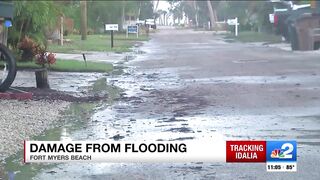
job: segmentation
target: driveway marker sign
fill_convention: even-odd
[[[132,34],[136,34],[137,38],[139,37],[139,27],[136,25],[131,25],[127,26],[126,36],[128,39],[128,34],[131,33]]]
[[[237,17],[234,19],[228,19],[227,22],[228,25],[232,25],[235,26],[235,36],[238,36],[238,27],[240,24],[238,22],[238,18]]]
[[[112,49],[114,45],[113,40],[113,31],[118,31],[118,24],[105,24],[105,30],[107,31],[111,31],[111,47]]]

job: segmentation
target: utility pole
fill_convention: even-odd
[[[80,5],[81,17],[81,40],[86,40],[87,38],[87,2],[85,1],[80,1]]]

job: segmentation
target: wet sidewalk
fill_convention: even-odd
[[[55,53],[57,59],[71,60],[75,60],[84,61],[83,54],[85,55],[87,61],[104,62],[111,63],[115,63],[120,61],[123,60],[124,57],[132,53],[129,52],[125,53],[103,52],[100,52],[88,51],[90,52],[74,53]]]
[[[50,87],[51,89],[60,91],[64,91],[72,93],[85,93],[85,89],[93,84],[96,80],[109,75],[108,73],[93,73],[83,72],[85,73],[79,72],[60,72],[48,71],[48,76]],[[136,56],[137,52],[134,51],[132,52],[117,53],[111,52],[99,52],[89,51],[84,53],[87,61],[102,62],[113,64],[116,69],[117,65],[129,60]],[[28,70],[21,70],[17,72],[15,80],[12,85],[12,87],[36,87],[36,84],[34,71]],[[68,53],[55,53],[57,59],[71,60],[75,60],[84,61],[82,54],[78,53],[66,54]]]

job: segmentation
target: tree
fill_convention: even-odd
[[[199,25],[198,12],[198,8],[196,0],[194,0],[193,3],[193,4],[195,11],[195,17],[196,27],[200,26]]]
[[[272,30],[272,26],[268,19],[268,13],[273,12],[273,8],[269,2],[265,1],[222,1],[217,8],[217,13],[220,17],[220,18],[224,20],[233,18],[238,17],[240,24],[240,29],[244,30],[265,31],[270,31]]]
[[[215,24],[216,20],[214,15],[214,11],[210,0],[207,0],[208,10],[209,10],[210,24],[211,24],[210,29],[212,29],[212,26]]]
[[[17,44],[26,36],[29,36],[37,42],[45,46],[46,46],[46,41],[45,32],[48,27],[52,27],[56,24],[57,16],[61,13],[59,9],[59,4],[52,1],[28,1],[24,0],[22,1],[13,1],[15,8],[15,12],[14,16],[13,27],[9,29],[8,44],[14,48],[17,48]]]
[[[145,20],[143,19],[153,18],[154,16],[153,8],[153,4],[152,1],[141,1],[141,10],[139,18],[140,19]]]
[[[122,24],[126,16],[142,19],[152,18],[154,17],[152,0],[142,1],[126,1],[122,0],[119,4],[119,1],[83,1],[81,2],[72,0],[72,1],[65,0],[53,1],[39,1],[21,0],[19,1],[13,1],[15,8],[15,14],[13,23],[13,27],[9,29],[8,44],[16,49],[18,43],[26,36],[28,36],[43,45],[46,45],[46,39],[45,32],[54,30],[61,15],[63,15],[74,20],[74,27],[78,30],[83,28],[83,38],[84,40],[87,32],[92,30],[95,32],[103,32],[105,24],[109,23]],[[87,14],[87,22],[80,20],[85,18],[84,14]],[[83,5],[86,5],[87,12],[85,13]],[[87,23],[87,29],[83,26]]]
[[[192,20],[193,24],[197,27],[201,27],[209,21],[211,22],[211,27],[214,27],[216,22],[219,20],[224,20],[233,18],[238,17],[240,23],[240,27],[242,30],[271,31],[271,26],[268,20],[268,15],[272,9],[268,1],[218,1],[208,0],[204,1],[190,0],[183,1],[173,0],[167,0],[172,6],[171,12],[174,14],[175,18],[182,14],[177,10],[181,10],[189,20]]]
[[[216,11],[214,7],[212,5],[213,2],[211,0],[207,0],[207,4],[209,12],[210,24],[210,29],[212,29],[215,25],[216,21],[218,20]]]
[[[88,1],[88,27],[91,28],[96,32],[101,32],[101,30],[104,26],[104,24],[119,24],[120,30],[125,21],[125,17],[132,17],[141,19],[152,18],[153,16],[153,8],[152,1],[126,1]]]
[[[193,24],[197,27],[205,23],[207,23],[208,19],[208,6],[206,1],[199,1],[195,0],[191,1],[184,1],[172,0],[167,1],[171,4],[171,11],[174,15],[176,19],[176,17],[182,18],[183,14],[184,13],[191,21],[192,19]]]
[[[174,24],[176,19],[178,20],[178,24],[180,24],[180,21],[183,17],[183,5],[184,5],[183,1],[172,0],[170,1],[169,2],[171,7],[169,11],[170,11],[170,12],[173,16],[173,18]]]

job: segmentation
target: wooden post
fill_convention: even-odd
[[[126,29],[126,38],[128,38],[128,26]]]
[[[37,88],[43,89],[47,89],[51,87],[49,87],[48,77],[48,73],[46,69],[40,69],[42,70],[37,70],[35,71],[36,81]]]
[[[114,46],[114,45],[113,38],[114,40],[113,30],[111,30],[111,48],[115,47]]]
[[[144,27],[146,27],[146,33],[148,37],[149,35],[149,25],[148,24]]]
[[[136,37],[139,38],[139,26],[137,24],[136,28],[137,26],[137,30]]]

